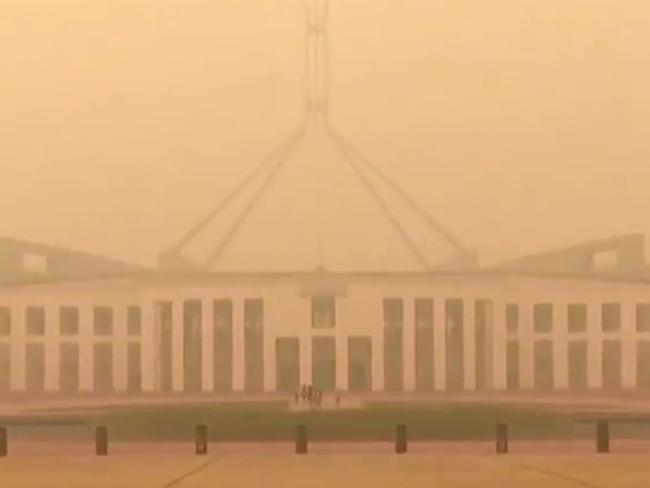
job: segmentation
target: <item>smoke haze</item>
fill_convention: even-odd
[[[623,232],[650,232],[650,90],[650,3],[640,0],[452,0],[333,0],[331,12],[332,60],[332,120],[363,151],[488,262],[549,247]],[[302,120],[304,17],[299,0],[81,1],[3,0],[0,15],[0,166],[2,173],[0,234],[65,245],[152,265],[158,251],[173,243],[278,142]],[[320,179],[302,168],[278,184],[278,213],[287,203],[321,208],[335,180]],[[351,199],[339,207],[341,229],[335,239],[344,240],[365,202]],[[243,234],[237,245],[254,247],[273,226],[260,214],[257,235]],[[281,184],[303,189],[303,197],[287,198]],[[310,236],[337,231],[311,228]],[[293,222],[308,229],[310,221],[304,218]],[[320,189],[318,200],[310,189]]]

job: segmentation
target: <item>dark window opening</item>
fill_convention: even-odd
[[[219,299],[213,301],[213,313],[214,327],[220,329],[232,329],[233,318],[233,314],[232,301],[228,299]]]
[[[44,335],[45,331],[45,311],[43,307],[31,306],[26,308],[26,331],[27,335]]]
[[[401,328],[403,325],[403,300],[400,298],[387,298],[383,300],[383,304],[384,326],[388,328]]]
[[[650,303],[643,303],[641,304],[637,304],[636,309],[636,328],[637,332],[650,332]]]
[[[602,330],[605,332],[615,332],[620,330],[621,322],[621,308],[620,304],[616,303],[603,303],[602,306]]]
[[[11,333],[11,311],[9,307],[0,307],[0,336],[9,336]]]
[[[77,335],[79,332],[79,309],[76,307],[65,306],[60,308],[59,312],[60,328],[60,335]]]
[[[445,301],[445,316],[446,382],[448,391],[460,391],[464,389],[464,373],[465,369],[464,360],[464,322],[465,318],[464,303],[462,299],[449,299]]]
[[[264,322],[264,304],[263,299],[246,299],[244,305],[244,323],[246,328],[263,328]]]
[[[519,305],[515,304],[506,304],[506,330],[508,335],[517,335],[519,330]]]
[[[334,328],[336,324],[336,306],[335,297],[328,297],[323,296],[319,297],[312,297],[312,328]]]
[[[127,331],[128,335],[132,335],[137,336],[141,335],[141,326],[142,318],[141,311],[140,307],[136,306],[129,306],[127,310]]]
[[[434,319],[433,304],[433,300],[424,298],[417,298],[415,301],[415,324],[416,328],[433,328]]]
[[[585,304],[569,304],[567,310],[568,331],[571,333],[585,332],[587,328],[587,308]]]
[[[95,335],[105,336],[112,335],[113,330],[113,308],[106,306],[95,306],[93,310],[94,320],[94,331]]]
[[[549,303],[540,303],[534,305],[533,309],[534,331],[537,333],[545,333],[552,332],[553,328],[553,305]]]

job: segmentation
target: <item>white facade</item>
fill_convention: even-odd
[[[296,384],[325,383],[325,389],[369,391],[464,391],[543,390],[548,391],[621,389],[650,391],[650,313],[650,284],[642,282],[540,277],[492,272],[460,274],[300,274],[175,276],[167,275],[100,280],[4,286],[0,291],[0,392],[61,393],[91,392],[108,393],[129,391],[134,394],[158,392],[274,392]],[[328,297],[334,304],[335,318],[330,325],[312,326],[313,297]],[[217,346],[219,332],[214,324],[216,301],[230,305],[231,315],[225,344]],[[62,330],[62,306],[78,310],[78,330]],[[263,320],[246,325],[245,302],[262,304]],[[298,355],[278,359],[281,341]],[[386,300],[394,305],[395,323],[387,324]],[[431,305],[431,317],[416,311],[416,299],[425,311]],[[226,379],[217,365],[229,363]],[[580,311],[569,318],[568,306]],[[41,309],[44,327],[39,330],[40,313]],[[193,343],[184,344],[186,337],[194,337]],[[324,359],[315,357],[318,347]],[[361,354],[353,362],[350,353]],[[370,350],[369,357],[357,352]]]

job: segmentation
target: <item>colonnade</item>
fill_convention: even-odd
[[[431,318],[416,317],[416,295],[393,298],[401,304],[401,318],[391,325],[382,314],[382,297],[375,300],[374,310],[347,315],[338,312],[331,328],[314,328],[307,313],[304,317],[282,316],[282,304],[260,298],[235,298],[229,301],[231,314],[224,325],[215,315],[215,298],[187,296],[162,300],[119,301],[75,306],[78,312],[77,327],[63,327],[62,305],[2,305],[0,333],[0,391],[59,392],[201,392],[228,391],[253,393],[272,392],[288,386],[325,381],[328,389],[368,391],[469,391],[598,389],[613,387],[627,389],[650,388],[650,326],[644,305],[630,301],[612,305],[601,301],[583,304],[584,324],[577,327],[568,302],[542,303],[462,297],[426,297],[431,309]],[[252,300],[261,305],[261,317],[253,324],[246,318],[247,302]],[[289,351],[282,361],[277,356],[278,350]],[[228,368],[225,380],[218,364]],[[227,360],[218,361],[218,354],[228,354]],[[227,334],[218,333],[219,328],[229,329]],[[315,358],[315,347],[323,358]]]

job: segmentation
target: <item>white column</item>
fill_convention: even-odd
[[[276,360],[277,362],[276,353],[276,337],[270,329],[269,327],[265,326],[264,331],[264,361],[263,365],[264,369],[263,372],[264,392],[271,393],[276,391],[277,381]]]
[[[434,362],[434,385],[436,391],[446,391],[446,328],[445,305],[445,299],[442,297],[434,299],[433,305],[434,307]]]
[[[372,378],[372,391],[384,391],[385,387],[384,370],[384,336],[383,323],[380,321],[371,325],[372,356],[371,360]]]
[[[414,299],[405,296],[403,303],[403,357],[403,385],[405,391],[414,391],[416,386],[416,367],[415,362],[416,358],[415,341],[415,324]]]
[[[59,365],[60,361],[59,315],[57,305],[50,304],[45,307],[45,334],[44,338],[45,358],[45,391],[52,392],[57,392],[60,388],[60,369]]]
[[[81,304],[79,308],[79,387],[80,391],[92,392],[94,388],[94,362],[93,364],[94,351],[93,308],[91,304]]]
[[[530,302],[524,301],[519,303],[520,321],[520,389],[534,389],[534,344],[533,321],[533,308]]]
[[[183,391],[184,381],[184,376],[183,351],[184,347],[183,340],[183,301],[179,299],[173,301],[172,306],[172,389],[175,393]]]
[[[335,350],[336,356],[336,388],[340,391],[346,391],[348,388],[348,338],[346,332],[345,326],[337,321],[335,334],[336,340]]]
[[[476,323],[475,300],[470,298],[465,297],[463,300],[463,335],[464,345],[463,349],[464,377],[464,390],[469,391],[475,390],[476,386]]]
[[[276,338],[274,330],[277,330],[274,320],[276,316],[272,307],[274,302],[265,301],[266,316],[269,318],[265,322],[263,332],[264,339],[263,348],[264,352],[263,363],[263,380],[264,392],[274,392],[276,389],[276,349],[275,344]]]
[[[263,387],[265,392],[270,393],[274,392],[277,384],[276,375],[276,368],[275,331],[277,330],[276,321],[287,319],[281,316],[282,305],[276,309],[274,300],[264,300],[264,329],[262,332],[264,336],[262,370]]]
[[[385,391],[384,366],[384,328],[383,324],[375,326],[370,339],[371,340],[372,354],[370,365],[372,372],[372,391]]]
[[[507,372],[506,368],[507,352],[506,313],[506,303],[495,301],[492,305],[492,318],[491,322],[492,332],[492,389],[499,391],[507,389]]]
[[[300,357],[300,384],[312,384],[313,380],[312,361],[312,336],[307,332],[302,332],[299,337]]]
[[[602,350],[603,352],[601,321],[601,307],[599,302],[593,302],[588,304],[587,313],[587,317],[588,321],[587,326],[588,358],[588,387],[591,389],[601,389],[603,381],[602,360]]]
[[[204,298],[201,304],[201,315],[202,321],[201,326],[202,348],[202,390],[205,392],[210,392],[214,390],[214,336],[214,328],[213,324],[214,310],[214,301],[210,298]]]
[[[116,392],[125,392],[127,388],[128,353],[127,352],[127,305],[121,301],[111,304],[113,311],[114,322],[113,327],[113,353],[114,357],[113,364],[113,387]]]
[[[637,385],[637,357],[636,338],[635,303],[630,301],[626,301],[621,304],[621,326],[622,370],[622,387],[628,389],[635,389]]]
[[[141,314],[142,319],[141,328],[141,359],[142,389],[146,392],[152,392],[157,389],[156,358],[157,345],[156,336],[154,329],[154,303],[146,299],[141,305]]]
[[[554,390],[567,390],[569,385],[568,362],[568,320],[567,303],[561,302],[557,302],[553,304],[553,322],[552,326],[553,350],[553,358],[554,366],[553,370],[554,378]]]
[[[25,363],[26,334],[25,329],[25,306],[13,306],[11,309],[11,340],[10,345],[11,365],[10,372],[11,376],[10,383],[10,387],[12,391],[22,391],[26,390]]]
[[[233,300],[233,348],[232,381],[233,391],[240,392],[244,390],[244,370],[245,368],[244,333],[243,301]]]

